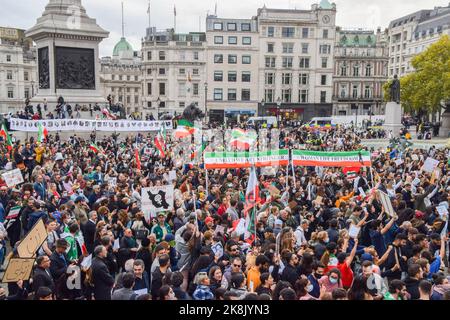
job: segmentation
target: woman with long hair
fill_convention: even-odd
[[[348,299],[351,300],[373,300],[373,296],[371,295],[367,286],[367,279],[362,275],[358,275],[354,277],[352,285],[348,292]]]

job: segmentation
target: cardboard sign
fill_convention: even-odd
[[[403,160],[402,159],[399,159],[395,160],[395,162],[396,166],[400,166],[403,162]]]
[[[436,207],[436,209],[439,214],[441,218],[443,218],[448,215],[448,211],[446,207],[444,206],[440,206]]]
[[[120,249],[120,239],[118,238],[116,239],[115,240],[113,244],[113,250],[117,250]]]
[[[35,259],[33,258],[12,258],[9,262],[7,268],[3,277],[2,282],[9,283],[14,283],[23,280],[25,281],[29,279],[33,268]]]
[[[412,182],[413,185],[415,186],[419,185],[421,180],[419,178],[415,178]]]
[[[362,228],[355,226],[357,225],[351,224],[349,231],[349,236],[354,239],[356,239],[358,236],[361,229]]]
[[[437,166],[438,166],[439,162],[438,160],[434,159],[429,157],[429,159],[428,157],[423,165],[421,170],[430,173],[432,173]]]
[[[40,247],[46,239],[48,235],[46,229],[45,225],[42,218],[33,226],[33,227],[29,232],[23,239],[17,247],[17,251],[20,258],[30,258],[34,257],[36,252]]]
[[[81,263],[81,267],[83,267],[85,269],[89,269],[92,263],[92,254],[90,254],[90,255],[84,258]]]
[[[419,156],[418,158],[417,154],[413,154],[412,153],[411,158],[413,161],[418,161],[419,160]]]
[[[170,172],[169,170],[168,179],[170,181],[174,181],[178,178],[176,176],[176,172],[175,170],[171,170]]]
[[[2,177],[8,187],[10,187],[10,188],[18,185],[24,182],[24,181],[21,170],[19,169],[14,169],[16,170],[9,171],[2,174]]]
[[[167,185],[165,186],[154,187],[146,188],[142,188],[141,195],[141,200],[142,210],[145,214],[162,212],[163,211],[172,211],[174,204],[174,185]]]
[[[267,189],[269,192],[271,196],[276,196],[281,194],[279,193],[281,193],[279,189],[272,185],[268,185],[267,188]]]
[[[223,236],[225,234],[225,230],[224,226],[220,225],[217,225],[214,233],[214,236],[217,236],[220,232]]]
[[[379,190],[378,191],[378,192],[382,206],[384,207],[384,209],[389,216],[393,217],[397,216],[396,215],[392,206],[391,200],[387,194]]]

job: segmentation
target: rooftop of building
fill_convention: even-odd
[[[446,7],[436,7],[433,9],[421,10],[413,13],[394,20],[389,23],[389,28],[393,28],[410,23],[414,21],[417,23],[422,23],[431,19],[434,19],[438,16],[447,15],[450,11],[450,4]]]
[[[377,38],[373,30],[355,29],[351,29],[345,30],[339,30],[339,45],[349,47],[371,47],[376,46]]]

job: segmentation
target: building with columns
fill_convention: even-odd
[[[332,106],[333,84],[332,80],[334,67],[333,57],[335,33],[336,4],[330,4],[327,0],[322,0],[319,5],[313,4],[310,10],[271,9],[264,7],[258,10],[257,18],[258,22],[259,38],[259,114],[277,116],[282,119],[307,120],[317,116],[332,116]]]
[[[384,35],[379,27],[376,33],[371,30],[356,29],[352,30],[337,28],[334,56],[333,97],[333,115],[356,115],[384,114],[383,87],[388,78],[387,74],[388,62],[388,50]]]
[[[34,96],[37,91],[37,76],[36,53],[35,48],[32,47],[32,41],[24,36],[24,30],[12,28],[6,28],[0,27],[0,113],[13,113],[20,109],[23,110],[25,105],[25,100]]]
[[[151,113],[156,118],[160,118],[166,115],[180,115],[187,106],[192,103],[196,104],[201,108],[205,106],[206,78],[206,38],[205,33],[193,32],[186,34],[175,33],[173,29],[158,31],[153,27],[147,29],[147,34],[142,43],[142,62],[143,106],[146,113]]]

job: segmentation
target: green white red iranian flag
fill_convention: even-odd
[[[277,150],[256,152],[209,152],[205,153],[204,157],[205,169],[244,168],[249,168],[253,166],[259,167],[276,166],[287,166],[289,162],[289,150],[285,149],[281,149]]]
[[[293,150],[292,157],[293,165],[298,166],[308,166],[331,167],[366,167],[371,166],[371,159],[369,151],[361,151],[339,152],[322,152],[318,151],[298,150]]]

